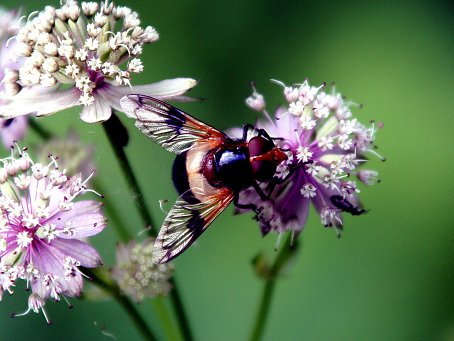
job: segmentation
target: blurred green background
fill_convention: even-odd
[[[135,84],[142,84],[167,78],[186,76],[201,80],[191,95],[207,98],[205,102],[180,104],[183,109],[221,129],[256,121],[254,114],[244,106],[244,100],[250,93],[249,81],[254,80],[272,108],[281,102],[281,88],[269,82],[272,77],[290,84],[308,78],[313,85],[335,81],[337,89],[348,98],[365,106],[353,112],[363,123],[373,119],[385,122],[377,137],[378,151],[387,157],[387,162],[372,161],[371,166],[379,170],[382,183],[362,190],[362,200],[369,213],[358,217],[347,216],[343,238],[337,239],[334,231],[324,229],[313,211],[301,239],[302,245],[298,257],[278,283],[263,340],[454,340],[453,251],[454,232],[453,155],[454,99],[452,87],[454,78],[454,7],[452,2],[428,1],[241,1],[124,1],[115,2],[138,11],[143,24],[155,26],[162,37],[157,43],[146,48],[143,57],[145,71],[133,80]],[[197,340],[245,340],[253,324],[263,284],[254,274],[250,261],[261,250],[273,258],[276,235],[262,238],[251,216],[233,216],[231,207],[212,226],[197,244],[176,260],[176,278]],[[104,332],[112,333],[117,340],[139,340],[140,336],[129,318],[117,303],[107,300],[93,301],[71,299],[75,309],[69,311],[64,302],[45,305],[54,325],[47,326],[42,316],[34,315],[10,320],[10,312],[25,310],[26,294],[19,289],[0,303],[0,340],[33,338],[37,339],[94,340],[110,339]],[[76,128],[83,141],[95,145],[94,164],[106,197],[134,235],[144,228],[101,126],[81,123],[76,109],[39,120],[42,125],[63,137],[68,127]],[[165,218],[158,205],[160,199],[176,200],[170,174],[173,156],[155,145],[137,131],[125,116],[120,116],[132,135],[127,151],[157,222]],[[110,227],[92,240],[102,255],[107,267],[114,265],[116,235],[114,225],[121,222],[111,219]],[[143,302],[140,307],[156,334],[163,336],[150,303]],[[58,6],[57,0],[23,2],[25,13],[50,5]],[[40,140],[32,132],[26,142],[31,146]],[[2,0],[0,4],[8,8],[16,5]]]

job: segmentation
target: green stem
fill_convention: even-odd
[[[109,218],[109,222],[115,221],[114,227],[118,235],[122,242],[127,242],[132,239],[131,233],[127,230],[126,226],[127,226],[118,214],[118,212],[113,205],[109,202],[109,198],[103,197],[104,207],[108,214],[107,215]],[[97,179],[92,180],[94,186],[100,194],[106,193],[103,187]]]
[[[36,118],[34,117],[29,117],[28,120],[29,125],[31,129],[37,133],[43,140],[47,140],[54,136],[53,133],[52,133],[45,129],[39,124],[36,122]]]
[[[127,138],[119,136],[118,132],[122,133],[122,128],[118,128],[118,124],[120,124],[118,117],[114,117],[114,113],[109,120],[103,123],[103,127],[117,157],[125,177],[133,192],[137,198],[136,203],[145,225],[151,227],[147,232],[152,236],[156,236],[157,232],[153,223],[151,215],[149,212],[142,193],[135,175],[127,157],[124,148],[127,142]],[[193,340],[191,329],[178,288],[174,280],[170,280],[173,287],[170,293],[170,297],[184,340],[189,341]]]
[[[91,278],[93,283],[97,285],[102,289],[114,296],[115,298],[125,310],[141,333],[145,340],[157,340],[157,339],[149,328],[148,325],[141,315],[137,310],[135,306],[127,297],[123,295],[118,287],[113,283],[108,283],[98,276],[96,270],[88,269],[84,269],[84,273],[88,275]]]
[[[152,218],[145,200],[145,198],[141,190],[134,172],[128,159],[124,149],[124,144],[120,140],[116,133],[115,127],[110,122],[115,114],[109,120],[103,123],[103,127],[120,164],[120,166],[129,185],[137,200],[135,201],[140,214],[145,225],[151,227],[148,231],[151,236],[157,236],[157,231],[154,230],[154,226],[152,222]]]
[[[177,289],[177,285],[174,279],[175,278],[171,278],[170,283],[173,288],[170,292],[170,298],[172,302],[182,333],[184,337],[184,340],[189,341],[193,340],[192,332],[189,323],[179,291]]]
[[[292,236],[289,234],[284,244],[276,257],[274,262],[269,271],[268,275],[265,280],[264,288],[262,294],[260,304],[253,329],[249,339],[251,341],[257,341],[262,339],[263,334],[266,323],[267,320],[276,283],[282,269],[287,263],[287,262],[292,255],[297,245],[292,245]]]
[[[182,339],[178,331],[175,327],[175,322],[172,315],[168,314],[168,309],[165,304],[165,297],[156,297],[150,301],[152,305],[154,310],[157,314],[157,316],[160,322],[160,326],[164,333],[165,339],[169,341],[178,340]]]

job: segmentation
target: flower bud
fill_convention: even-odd
[[[246,99],[246,104],[252,109],[258,112],[260,112],[264,110],[265,108],[265,102],[264,97],[260,94],[254,91],[254,93]]]

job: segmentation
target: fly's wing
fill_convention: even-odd
[[[198,202],[193,203],[191,199],[185,200],[185,193],[180,197],[168,214],[164,222],[154,245],[152,260],[155,263],[164,263],[170,261],[188,248],[207,228],[211,223],[229,204],[233,199],[234,194],[229,188],[221,188],[218,193],[207,198],[202,202]]]
[[[208,125],[198,120],[186,113],[162,101],[148,96],[136,94],[132,94],[124,97],[120,100],[121,105],[127,116],[136,119],[136,127],[146,135],[164,148],[173,153],[178,154],[192,147],[197,142],[201,140],[211,140],[215,143],[224,140],[228,137],[223,133]]]

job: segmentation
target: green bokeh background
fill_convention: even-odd
[[[340,240],[333,231],[322,228],[317,216],[312,213],[301,239],[302,247],[296,260],[278,283],[265,333],[264,340],[454,340],[453,251],[454,232],[453,155],[454,99],[452,87],[454,76],[454,7],[451,2],[429,1],[322,1],[125,1],[116,1],[137,10],[144,25],[152,24],[160,31],[161,41],[145,49],[143,56],[145,71],[133,80],[137,84],[184,76],[201,80],[191,95],[207,98],[204,102],[180,104],[183,109],[221,129],[255,122],[255,115],[245,107],[244,100],[250,93],[249,81],[254,80],[259,90],[266,95],[270,109],[281,102],[281,88],[269,82],[270,78],[280,79],[288,84],[309,78],[312,84],[335,81],[338,91],[364,106],[353,113],[364,122],[373,119],[384,122],[376,141],[388,162],[372,161],[371,165],[380,171],[382,184],[361,191],[363,201],[370,213],[357,217],[346,216],[346,230]],[[262,250],[272,257],[276,236],[262,238],[251,216],[233,216],[231,207],[212,226],[196,245],[175,261],[177,281],[197,340],[244,340],[250,334],[263,283],[254,274],[250,260]],[[140,335],[118,304],[110,300],[92,301],[71,299],[75,309],[69,311],[64,302],[45,305],[54,325],[49,327],[38,314],[10,320],[10,312],[24,310],[27,295],[20,288],[0,304],[0,340],[24,339],[107,340],[106,331],[120,340],[140,340]],[[85,124],[78,119],[77,109],[39,120],[42,125],[62,136],[70,126],[77,130],[83,141],[95,145],[94,164],[104,193],[131,233],[136,234],[143,229],[131,192],[127,187],[101,126]],[[156,221],[164,220],[157,200],[177,198],[169,177],[173,156],[155,145],[137,131],[130,120],[121,116],[132,136],[127,150]],[[93,240],[108,267],[114,265],[117,220],[112,218],[110,226]],[[145,301],[140,307],[156,334],[163,337],[150,303]],[[23,2],[26,14],[47,4],[58,5],[57,0]],[[32,132],[26,143],[31,146],[40,140]],[[14,4],[1,0],[1,5],[11,8]]]

